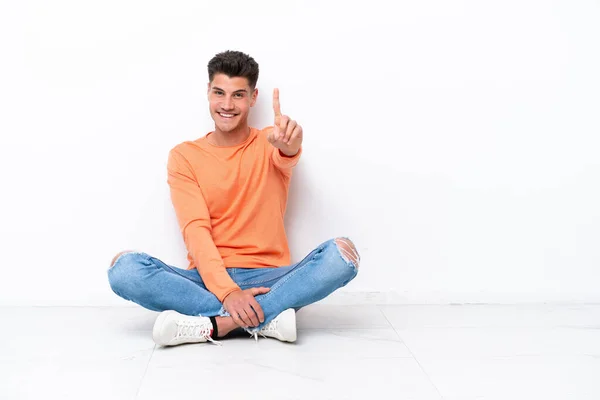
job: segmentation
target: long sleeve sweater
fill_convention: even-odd
[[[183,142],[173,148],[169,153],[167,169],[171,198],[188,253],[189,269],[197,269],[207,288],[222,302],[227,295],[240,289],[227,273],[226,268],[259,268],[289,265],[291,258],[284,226],[284,218],[292,170],[299,160],[302,150],[292,157],[286,157],[267,141],[267,135],[272,126],[261,130],[250,128],[250,135],[243,143],[233,146],[217,146],[208,142],[207,138],[211,133],[196,140]]]

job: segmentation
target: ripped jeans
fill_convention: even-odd
[[[256,296],[256,300],[263,309],[265,321],[251,331],[258,330],[286,309],[291,308],[298,309],[323,299],[337,289],[346,285],[357,275],[360,258],[349,238],[336,238],[324,242],[307,255],[303,260],[290,266],[266,268],[227,268],[227,272],[241,289],[256,287],[267,287],[271,289],[268,293]],[[108,277],[111,288],[119,296],[154,311],[174,310],[183,314],[195,316],[230,316],[215,295],[208,291],[196,269],[190,270],[175,268],[143,252],[126,252],[118,257],[108,271]]]

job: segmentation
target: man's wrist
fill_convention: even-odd
[[[238,287],[232,290],[228,293],[226,293],[221,302],[223,304],[224,304],[227,298],[232,294],[237,292],[241,292],[242,290],[242,289]]]
[[[279,152],[281,156],[286,157],[293,157],[298,154],[298,152],[299,150],[294,153],[290,154],[285,153],[285,152],[280,149],[279,148]]]

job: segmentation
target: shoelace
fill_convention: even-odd
[[[253,333],[250,333],[251,337],[254,337],[255,341],[258,341],[258,334],[259,334],[265,338],[267,338],[263,332],[269,332],[276,331],[277,329],[278,319],[274,319],[258,331]]]
[[[211,338],[212,329],[210,325],[198,323],[186,320],[178,320],[177,325],[178,329],[176,334],[176,338],[202,338],[213,343],[218,345],[222,345],[222,343]]]

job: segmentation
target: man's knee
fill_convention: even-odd
[[[352,262],[358,269],[360,262],[360,256],[354,244],[350,239],[341,237],[334,240],[341,254],[343,259],[347,262]]]
[[[108,278],[110,286],[115,293],[124,298],[128,299],[133,295],[144,288],[140,284],[141,277],[145,274],[145,268],[149,265],[145,261],[147,255],[134,251],[130,250],[120,252],[114,257],[108,270]],[[131,256],[122,256],[126,254],[131,254]],[[114,267],[118,264],[117,268]]]

